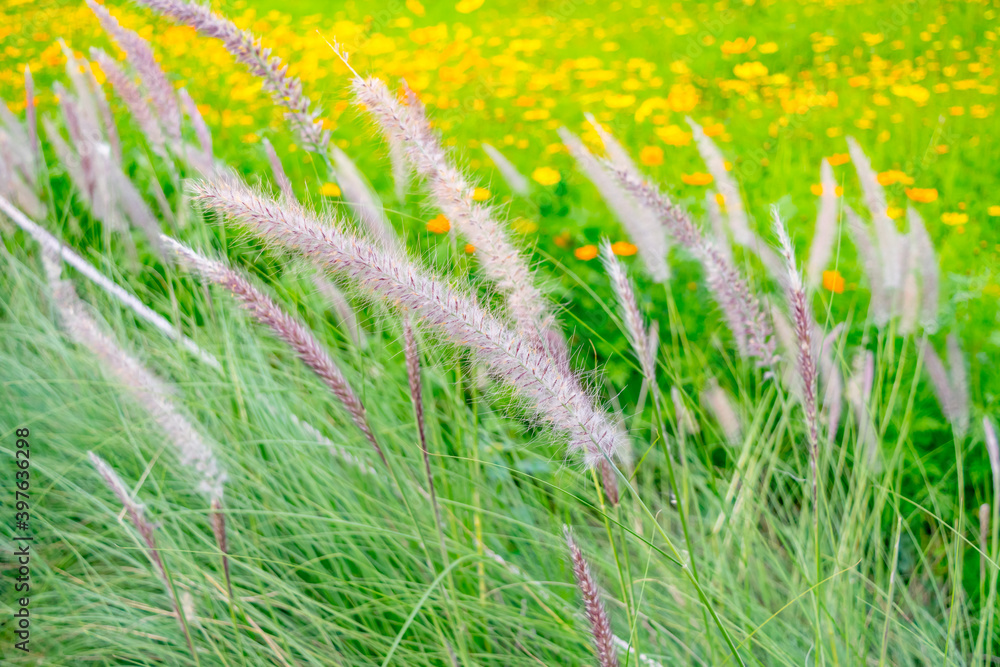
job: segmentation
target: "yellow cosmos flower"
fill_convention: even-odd
[[[561,176],[558,170],[549,167],[539,167],[534,170],[531,177],[538,183],[545,186],[555,185],[561,181]]]
[[[887,207],[886,213],[889,218],[895,220],[901,218],[905,212],[903,208],[891,205]]]
[[[915,202],[924,203],[934,202],[938,197],[938,193],[936,189],[932,188],[906,188],[905,192],[908,198]]]
[[[913,185],[913,179],[905,174],[904,172],[897,170],[891,170],[879,173],[877,176],[878,183],[885,186],[896,184],[909,185]]]
[[[849,153],[841,153],[837,154],[833,154],[825,158],[831,166],[839,166],[845,164],[850,161],[850,157]]]
[[[698,186],[707,185],[713,182],[712,174],[699,172],[696,172],[692,174],[682,174],[681,177],[682,182],[688,185],[693,185]]]
[[[341,189],[335,183],[327,182],[321,186],[320,192],[322,196],[329,197],[341,197]]]
[[[637,254],[637,247],[629,242],[621,241],[611,244],[611,249],[614,254],[618,256],[631,256]]]
[[[664,152],[660,147],[654,146],[645,146],[640,151],[639,155],[641,164],[648,166],[655,166],[663,164]]]
[[[946,212],[941,215],[941,220],[945,225],[954,226],[962,225],[968,222],[968,215],[964,213],[954,212]]]
[[[598,249],[595,245],[589,244],[578,248],[574,251],[574,255],[578,260],[587,261],[594,259],[598,254]]]
[[[460,0],[455,7],[456,11],[465,14],[470,13],[481,7],[484,1],[485,0]]]
[[[1000,217],[1000,205],[993,205],[988,208],[987,212],[989,216],[994,217]]]
[[[734,74],[740,79],[749,80],[758,79],[768,75],[768,68],[756,60],[736,65],[733,69]]]
[[[665,143],[672,146],[684,146],[690,143],[692,139],[691,133],[684,131],[679,125],[671,125],[655,129],[657,136]]]
[[[862,32],[862,38],[868,46],[874,46],[880,43],[884,40],[884,36],[880,33],[872,33]]]
[[[746,53],[752,49],[756,43],[756,39],[754,37],[744,38],[741,37],[734,40],[723,42],[720,48],[723,54],[728,55],[733,55]]]
[[[473,194],[473,199],[476,201],[484,201],[489,199],[491,195],[490,191],[488,189],[480,187],[475,187]]]
[[[838,294],[843,293],[845,286],[845,281],[839,271],[834,270],[832,271],[824,271],[822,274],[822,285],[824,289]]]
[[[442,234],[447,233],[450,229],[450,221],[442,214],[438,214],[436,217],[427,222],[426,227],[427,231],[437,234]]]
[[[779,48],[778,44],[775,42],[767,42],[762,44],[758,47],[758,51],[763,54],[771,54],[777,52]]]

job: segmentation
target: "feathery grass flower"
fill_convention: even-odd
[[[342,405],[383,462],[388,465],[382,450],[371,429],[364,406],[338,367],[323,346],[305,326],[286,312],[268,295],[251,283],[249,279],[220,261],[211,260],[165,235],[162,239],[179,260],[203,278],[224,288],[232,294],[256,321],[269,327],[275,334],[289,345],[296,354],[324,383]]]
[[[568,434],[570,448],[582,452],[588,465],[594,465],[604,457],[614,459],[627,443],[627,435],[605,414],[596,408],[592,397],[581,388],[577,379],[549,353],[520,332],[507,327],[473,297],[427,275],[401,254],[384,250],[316,220],[312,215],[292,203],[264,199],[239,182],[222,180],[195,185],[196,199],[207,207],[221,214],[233,217],[268,241],[294,249],[324,265],[327,269],[351,277],[369,292],[416,316],[425,324],[443,333],[453,342],[468,348],[487,366],[495,377],[511,386],[529,403],[536,413],[559,431]]]
[[[568,527],[564,525],[564,534],[570,553],[573,570],[584,605],[600,667],[619,667],[617,651],[607,612],[601,599],[600,591],[589,565],[575,541]]]

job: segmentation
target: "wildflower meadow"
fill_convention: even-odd
[[[0,7],[0,662],[5,665],[578,665],[656,667],[679,665],[1000,666],[1000,307],[1000,187],[997,2],[758,0],[682,2],[567,0],[388,0],[384,3],[250,0],[2,0]]]

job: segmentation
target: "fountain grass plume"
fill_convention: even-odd
[[[819,436],[817,402],[817,393],[818,373],[814,345],[814,321],[804,283],[796,260],[794,248],[776,207],[772,207],[772,216],[775,233],[778,239],[780,254],[784,260],[786,268],[785,285],[785,298],[792,317],[792,324],[795,335],[797,351],[796,364],[803,391],[803,407],[805,411],[809,440],[811,463],[815,483]]]
[[[850,206],[845,205],[844,210],[847,221],[847,230],[857,251],[869,283],[870,298],[869,313],[877,326],[882,328],[892,317],[892,293],[885,283],[885,278],[878,250],[870,231],[856,212]]]
[[[430,497],[438,526],[443,530],[443,526],[440,511],[437,500],[426,435],[424,410],[422,394],[422,386],[420,356],[414,329],[408,323],[403,327],[404,339],[404,351],[407,373],[408,385],[413,406],[418,438],[422,452]]]
[[[946,351],[949,369],[949,377],[954,397],[958,434],[963,437],[968,431],[970,420],[970,405],[969,384],[965,358],[958,337],[953,333],[949,333],[946,339]]]
[[[910,205],[907,210],[907,218],[909,226],[910,250],[916,255],[917,269],[921,279],[920,292],[920,323],[926,332],[933,333],[938,329],[940,278],[940,268],[938,258],[933,243],[925,225],[922,216]]]
[[[665,231],[654,213],[640,206],[629,193],[625,191],[606,166],[591,153],[579,138],[565,128],[558,128],[559,136],[580,168],[594,185],[612,212],[618,219],[636,246],[643,264],[651,278],[658,282],[664,282],[670,278],[670,268],[667,262],[668,245]],[[622,169],[635,170],[632,161],[619,159],[614,162]],[[608,142],[614,141],[609,136]]]
[[[515,194],[522,196],[527,196],[530,191],[530,184],[528,180],[506,156],[496,148],[490,144],[483,142],[481,146],[499,171],[504,180]]]
[[[197,489],[211,500],[221,500],[227,476],[208,442],[178,410],[170,399],[174,392],[159,378],[144,367],[141,362],[125,351],[103,331],[88,313],[84,304],[78,297],[71,283],[61,277],[61,259],[48,249],[43,255],[43,261],[57,311],[63,327],[75,341],[90,351],[106,371],[121,383],[135,403],[149,413],[175,449],[181,464],[190,470],[197,483]]]
[[[138,74],[152,101],[157,116],[170,140],[175,143],[179,143],[181,139],[181,113],[174,89],[164,72],[157,62],[149,43],[134,31],[124,28],[106,8],[93,0],[86,0],[86,4],[97,17],[102,27],[111,38],[125,52],[128,61]]]
[[[663,225],[676,242],[694,255],[701,263],[705,271],[707,284],[721,310],[734,337],[740,354],[747,358],[757,359],[760,366],[770,367],[775,359],[775,343],[772,336],[772,328],[766,312],[757,296],[751,291],[747,281],[711,240],[707,239],[686,211],[677,206],[655,186],[643,180],[641,176],[611,164],[613,172],[626,189],[642,204],[656,213]]]
[[[943,413],[954,429],[958,437],[964,436],[968,429],[969,421],[969,398],[964,358],[956,337],[950,334],[946,342],[948,363],[948,369],[930,342],[925,339],[922,345],[924,367],[931,381],[931,386]]]
[[[439,139],[430,126],[419,103],[404,105],[380,79],[355,76],[352,83],[356,101],[374,117],[390,144],[401,146],[417,173],[427,180],[432,197],[440,210],[476,250],[476,256],[484,272],[506,295],[509,314],[519,329],[540,344],[544,344],[546,331],[555,327],[548,301],[535,284],[533,273],[521,252],[514,247],[507,230],[492,207],[473,200],[474,186],[461,171],[451,164]]]
[[[228,52],[253,75],[262,79],[274,102],[286,110],[285,116],[290,121],[304,148],[310,151],[325,154],[328,141],[328,132],[323,129],[323,122],[317,111],[312,109],[309,98],[304,95],[301,80],[288,74],[288,66],[282,63],[280,58],[271,56],[271,49],[264,47],[259,39],[249,31],[242,30],[231,21],[212,11],[209,7],[182,0],[135,0],[139,4],[143,5],[178,22],[193,28],[203,35],[220,40]]]
[[[773,275],[780,278],[784,270],[782,261],[771,249],[750,227],[750,220],[743,203],[738,183],[730,174],[723,155],[715,143],[694,120],[689,117],[685,119],[692,130],[697,148],[716,184],[725,204],[726,215],[733,239],[737,244],[753,252]]]
[[[24,70],[25,94],[27,136],[30,150],[36,161],[39,159],[40,149],[38,141],[37,115],[34,80],[31,71],[30,66],[26,64]],[[36,170],[38,165],[35,164]]]
[[[611,629],[609,617],[601,599],[600,591],[589,565],[575,541],[569,528],[564,525],[564,534],[570,554],[572,566],[579,590],[584,602],[584,608],[591,629],[591,633],[600,667],[618,667],[619,663],[615,643],[615,637]]]
[[[601,244],[601,258],[620,307],[627,334],[646,381],[652,384],[655,378],[655,354],[652,350],[647,330],[640,312],[633,284],[628,277],[624,266],[613,253],[610,242],[605,238]]]
[[[519,397],[528,402],[537,415],[568,436],[570,449],[582,451],[589,466],[605,457],[614,458],[627,442],[626,434],[603,411],[596,408],[592,396],[581,389],[577,378],[565,372],[538,346],[521,333],[506,326],[473,297],[440,280],[428,276],[401,254],[383,249],[340,230],[334,225],[321,223],[308,212],[293,204],[265,199],[237,181],[222,180],[194,185],[196,199],[207,208],[237,220],[256,234],[272,243],[294,249],[320,263],[328,270],[353,279],[365,290],[411,314],[424,324],[437,330],[452,342],[470,349],[490,370],[494,376],[515,389]]]
[[[848,148],[852,163],[855,167],[864,195],[864,200],[872,218],[884,287],[891,293],[901,286],[903,266],[899,243],[899,234],[893,220],[888,216],[886,195],[867,156],[853,137],[847,137]]]
[[[807,282],[810,287],[815,289],[822,282],[822,274],[832,257],[838,229],[838,209],[837,182],[832,168],[827,160],[823,159],[821,163],[821,190],[819,208],[815,224],[813,238],[810,248],[806,272]]]
[[[198,150],[196,151],[190,146],[186,146],[186,159],[190,162],[202,173],[211,176],[214,172],[214,152],[211,132],[195,102],[188,92],[186,88],[179,88],[178,94],[181,104],[191,123],[198,141]]]
[[[90,53],[92,59],[97,63],[115,92],[125,105],[131,117],[139,128],[152,149],[160,155],[165,155],[166,139],[159,121],[155,113],[142,92],[132,79],[109,54],[98,48],[92,47]]]
[[[992,421],[988,416],[984,416],[983,421],[985,440],[985,444],[991,469],[994,488],[994,492],[1000,505],[1000,443],[994,426]]]
[[[740,419],[727,392],[720,386],[715,378],[710,378],[702,392],[701,397],[702,405],[708,412],[714,416],[730,446],[737,446],[743,437],[743,427]]]
[[[170,339],[178,342],[195,357],[214,369],[220,369],[219,361],[189,338],[179,333],[171,323],[97,270],[79,255],[47,231],[31,220],[4,198],[0,196],[0,210],[43,247],[43,251],[52,254],[76,269],[81,274],[139,317],[153,326]]]
[[[326,349],[305,326],[286,312],[269,296],[256,286],[245,276],[220,261],[209,259],[167,236],[163,236],[163,241],[180,261],[202,278],[222,287],[232,294],[257,322],[269,327],[276,335],[291,347],[296,354],[324,383],[343,406],[385,465],[389,465],[370,427],[364,406]]]
[[[150,560],[170,600],[174,615],[180,625],[192,657],[195,654],[188,627],[184,616],[177,601],[174,590],[161,557],[155,538],[155,527],[146,516],[144,505],[135,500],[126,485],[106,461],[92,451],[87,454],[93,466],[122,505],[131,522],[139,534],[146,554]]]
[[[282,195],[292,201],[297,200],[291,183],[287,176],[282,163],[268,138],[264,138],[262,142],[270,165],[273,177]]]
[[[335,284],[321,273],[313,273],[311,277],[314,285],[330,307],[332,307],[337,316],[340,325],[346,332],[348,336],[355,345],[361,347],[365,345],[365,336],[357,315],[343,291]]]
[[[399,240],[386,215],[382,204],[361,172],[347,154],[337,146],[331,145],[330,152],[333,159],[333,166],[337,181],[343,193],[343,197],[358,220],[363,224],[371,238],[384,247],[392,249],[399,249]]]

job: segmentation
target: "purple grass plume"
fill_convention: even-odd
[[[121,26],[116,18],[103,6],[92,0],[86,0],[87,5],[94,13],[105,31],[125,53],[128,61],[138,74],[152,101],[153,106],[165,132],[172,142],[179,143],[181,139],[181,113],[175,91],[164,72],[157,62],[149,43],[138,34]]]
[[[809,252],[806,272],[807,284],[814,289],[820,285],[822,278],[822,274],[832,258],[838,231],[838,209],[837,182],[832,167],[825,158],[821,163],[821,189],[819,209],[816,220],[813,237]]]
[[[633,283],[629,278],[623,265],[614,254],[609,241],[605,238],[601,244],[601,258],[620,307],[627,334],[646,380],[651,384],[655,381],[655,351],[638,305]]]
[[[286,117],[291,123],[304,147],[309,151],[325,154],[329,138],[317,111],[313,110],[309,98],[304,95],[301,80],[288,74],[288,66],[282,63],[280,58],[271,56],[271,49],[264,47],[259,39],[250,32],[239,28],[231,21],[212,11],[209,7],[182,0],[136,0],[136,2],[170,18],[179,23],[192,27],[203,35],[220,40],[233,57],[253,75],[263,79],[265,89],[270,93],[275,104],[284,108]]]
[[[56,307],[63,327],[75,341],[89,350],[97,359],[105,370],[121,383],[135,403],[149,413],[175,449],[181,464],[190,470],[197,483],[197,489],[211,500],[221,499],[227,476],[209,443],[180,412],[171,400],[174,391],[104,333],[88,312],[69,281],[62,278],[60,257],[50,251],[46,251],[43,260]]]
[[[740,354],[745,358],[756,359],[759,365],[769,367],[775,362],[775,345],[768,316],[757,295],[753,293],[744,277],[725,257],[715,244],[705,237],[686,211],[677,206],[657,188],[627,170],[615,167],[614,172],[624,188],[646,207],[656,212],[661,222],[676,242],[694,255],[701,263],[705,271],[707,284],[721,310],[734,337]]]
[[[296,196],[294,192],[293,187],[284,169],[283,165],[272,144],[266,137],[262,142],[269,162],[274,180],[281,194],[285,197],[292,201],[296,201]]]
[[[355,424],[372,446],[384,464],[388,466],[385,456],[370,427],[364,406],[338,367],[323,346],[305,326],[282,309],[273,299],[251,283],[248,278],[220,261],[210,259],[164,235],[163,241],[183,264],[205,280],[221,286],[233,295],[256,321],[268,327],[282,340],[289,345],[299,358],[319,377],[348,412]]]
[[[359,169],[346,153],[335,145],[331,145],[330,152],[333,159],[333,171],[343,194],[343,198],[347,203],[357,220],[361,222],[370,237],[386,249],[398,250],[400,241],[386,215],[382,203]]]
[[[266,241],[297,250],[332,271],[355,280],[368,292],[414,315],[418,320],[442,333],[452,342],[471,349],[495,377],[516,389],[520,397],[530,403],[537,415],[568,436],[571,449],[583,452],[587,465],[595,465],[604,455],[612,459],[627,445],[627,435],[603,411],[596,408],[593,397],[581,389],[578,380],[558,367],[546,353],[522,334],[507,327],[474,298],[439,280],[429,277],[402,255],[381,249],[370,243],[341,231],[334,225],[321,223],[295,204],[264,199],[239,182],[231,180],[195,184],[196,199],[210,210],[236,219]]]
[[[780,279],[784,270],[781,260],[771,249],[750,227],[750,219],[744,206],[738,183],[729,173],[723,154],[715,143],[704,131],[700,125],[689,117],[685,119],[692,129],[695,143],[724,201],[726,215],[733,240],[740,246],[749,250],[758,256],[761,261],[772,274]]]
[[[435,514],[437,525],[443,527],[440,511],[437,501],[426,435],[421,373],[420,354],[413,327],[407,322],[403,327],[404,339],[404,351],[409,389],[413,406],[419,442],[422,452],[430,497]]]
[[[743,436],[743,427],[740,419],[727,392],[720,386],[715,378],[710,378],[701,395],[702,406],[716,419],[728,444],[734,447],[739,444]]]
[[[622,225],[638,249],[638,253],[649,276],[657,282],[666,282],[670,276],[670,268],[667,262],[668,245],[666,233],[654,212],[642,206],[625,190],[606,166],[590,152],[580,139],[565,128],[559,128],[560,137],[580,168],[597,189],[606,204]],[[630,159],[615,161],[622,169],[633,170],[634,166]],[[604,133],[610,145],[617,146],[608,135]]]
[[[958,437],[964,436],[969,427],[969,397],[964,358],[956,338],[953,334],[948,336],[947,345],[948,369],[930,342],[925,340],[923,344],[924,366],[943,414],[949,421]]]
[[[522,196],[527,196],[530,191],[530,184],[528,180],[506,156],[490,144],[483,142],[481,146],[497,168],[504,180],[515,194]]]
[[[25,72],[26,118],[23,124],[0,100],[0,195],[12,200],[16,205],[35,218],[43,218],[46,213],[46,207],[38,195],[41,190],[40,171],[40,148],[38,144],[37,127],[33,81],[29,70],[26,66]]]
[[[475,253],[485,275],[505,293],[509,314],[521,331],[540,345],[546,341],[545,332],[556,327],[547,298],[536,285],[534,276],[523,253],[514,247],[507,229],[491,205],[473,200],[474,184],[457,168],[451,164],[438,136],[431,127],[422,106],[411,92],[409,104],[403,104],[380,79],[355,76],[352,84],[356,101],[373,116],[390,144],[401,146],[411,164],[418,174],[426,179],[435,204],[468,242],[475,247]]]
[[[774,230],[779,242],[779,251],[785,263],[786,268],[785,285],[785,296],[791,317],[796,341],[797,353],[796,363],[803,391],[803,406],[805,411],[814,476],[819,438],[817,400],[818,373],[814,345],[814,321],[804,283],[796,260],[794,248],[776,207],[772,211]]]
[[[1000,502],[1000,441],[998,441],[998,436],[992,421],[988,416],[984,416],[983,421],[986,448],[991,469],[994,488],[994,493]]]
[[[177,601],[174,591],[155,540],[155,527],[146,516],[144,505],[136,501],[125,484],[113,469],[99,456],[93,452],[89,452],[90,461],[109,488],[120,502],[140,537],[147,556],[150,560],[170,600],[174,616],[180,625],[191,654],[195,654],[188,627]]]
[[[584,605],[600,667],[618,667],[619,663],[613,634],[607,612],[601,599],[600,591],[589,565],[574,540],[571,531],[564,525],[564,534],[570,553],[574,573]]]
[[[918,273],[921,281],[920,290],[920,323],[926,332],[933,333],[937,331],[939,314],[939,298],[940,270],[938,258],[932,241],[922,218],[911,205],[907,211],[907,218],[909,226],[910,248],[915,257]]]
[[[778,212],[777,206],[773,206],[772,211],[774,230],[779,242],[779,252],[786,265],[785,285],[786,301],[791,315],[798,351],[796,364],[802,388],[802,401],[807,426],[813,507],[818,523],[818,493],[819,425],[817,401],[818,372],[814,344],[814,321],[804,283],[796,260],[794,248]]]

